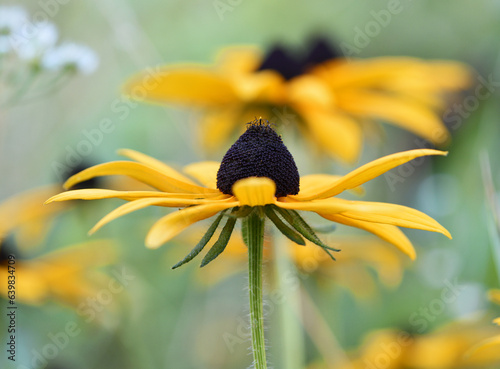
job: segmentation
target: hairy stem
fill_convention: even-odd
[[[264,329],[263,306],[262,271],[265,218],[258,212],[254,212],[244,219],[243,230],[244,239],[248,247],[249,261],[249,290],[250,312],[250,318],[252,338],[252,347],[255,369],[267,369],[265,346]]]

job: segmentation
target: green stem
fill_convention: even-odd
[[[250,318],[252,338],[252,348],[254,360],[254,369],[267,369],[265,346],[264,329],[263,306],[262,271],[264,232],[264,227],[265,219],[260,212],[254,212],[244,219],[243,233],[245,241],[248,247],[249,261],[249,290],[250,312]]]

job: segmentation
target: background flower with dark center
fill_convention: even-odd
[[[315,234],[296,210],[314,212],[331,221],[366,230],[391,243],[412,258],[416,255],[411,243],[398,227],[407,227],[442,233],[450,237],[449,232],[433,219],[418,211],[404,206],[384,203],[345,200],[335,197],[344,191],[355,188],[395,167],[418,157],[430,155],[447,155],[443,151],[421,149],[403,152],[387,156],[366,164],[342,177],[322,174],[305,176],[300,179],[293,159],[279,137],[267,123],[257,120],[248,126],[247,130],[227,152],[220,165],[213,162],[205,162],[188,165],[184,171],[201,184],[155,159],[131,150],[124,150],[120,152],[136,161],[117,161],[94,166],[75,175],[66,182],[67,188],[96,176],[115,175],[126,175],[139,180],[157,189],[157,191],[119,191],[100,189],[87,189],[64,192],[51,198],[47,202],[81,199],[90,200],[108,198],[119,198],[129,201],[102,218],[90,232],[95,231],[107,223],[125,214],[150,206],[177,207],[184,208],[164,216],[155,223],[146,237],[146,245],[151,248],[159,247],[193,223],[218,215],[206,234],[195,248],[179,265],[190,260],[199,253],[210,240],[222,219],[226,221],[220,236],[203,260],[202,265],[206,265],[224,251],[237,219],[244,218],[257,211],[271,220],[279,230],[296,243],[305,244],[304,238],[320,246],[327,252],[332,251]]]
[[[36,305],[54,301],[76,308],[78,304],[88,297],[93,296],[109,282],[109,278],[102,272],[95,268],[111,264],[116,258],[116,249],[114,241],[106,240],[96,240],[68,246],[48,253],[33,255],[33,248],[45,243],[54,218],[67,208],[69,204],[60,204],[53,208],[42,205],[45,198],[56,193],[55,186],[47,186],[16,194],[0,204],[0,279],[7,281],[9,273],[8,262],[10,254],[15,258],[16,288],[16,299],[22,303]],[[1,284],[0,289],[0,295],[8,298],[8,284]]]
[[[461,63],[450,61],[429,61],[406,57],[390,57],[366,59],[345,59],[329,47],[326,41],[318,40],[302,55],[293,55],[285,48],[277,46],[265,55],[258,48],[244,47],[230,47],[221,52],[214,65],[184,64],[166,66],[156,72],[147,71],[132,78],[125,86],[126,94],[153,103],[180,105],[197,109],[201,112],[200,123],[200,139],[209,151],[217,150],[230,140],[234,132],[241,133],[240,121],[248,121],[257,116],[276,116],[277,124],[294,125],[309,139],[311,145],[341,160],[351,163],[357,159],[362,149],[364,130],[374,131],[369,127],[376,121],[387,122],[409,131],[437,145],[444,145],[449,140],[449,133],[441,120],[440,113],[445,108],[447,95],[465,88],[471,83],[468,68]]]

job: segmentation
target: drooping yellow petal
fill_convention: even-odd
[[[204,186],[208,188],[217,189],[217,173],[220,166],[220,162],[210,161],[203,162],[193,163],[184,167],[184,172],[197,180]]]
[[[307,127],[307,132],[313,141],[323,150],[331,155],[349,163],[354,163],[357,159],[361,151],[362,135],[362,131],[360,125],[353,119],[348,116],[337,111],[328,111],[320,109],[297,107],[297,111],[301,114]]]
[[[370,162],[360,167],[344,176],[329,188],[314,195],[304,196],[298,195],[289,197],[302,201],[332,197],[346,190],[355,188],[368,181],[402,164],[419,157],[431,155],[439,155],[446,156],[447,152],[429,149],[416,149],[389,155]]]
[[[343,216],[362,221],[393,225],[401,227],[411,228],[424,230],[441,233],[452,239],[450,233],[434,219],[419,211],[408,207],[394,204],[371,202],[352,201],[340,200],[349,206],[350,210],[341,213]]]
[[[351,201],[335,198],[311,201],[307,202],[278,202],[277,205],[283,208],[299,210],[313,211],[326,218],[330,215],[340,214],[344,217],[359,221],[393,225],[402,227],[418,229],[441,233],[451,238],[450,233],[434,219],[419,211],[411,208],[399,205],[393,204],[374,202]]]
[[[228,197],[230,196],[219,193],[199,194],[178,194],[155,191],[121,191],[102,189],[81,189],[79,190],[75,190],[63,192],[46,200],[45,204],[56,202],[72,200],[91,200],[113,198],[117,198],[129,201],[145,198],[165,198],[188,199],[195,199],[208,198],[212,199]]]
[[[208,204],[214,203],[214,200],[194,199],[170,198],[144,198],[135,200],[122,205],[109,213],[98,222],[89,232],[89,234],[93,234],[104,225],[122,216],[141,209],[151,206],[176,207],[185,207],[193,205]]]
[[[239,202],[220,202],[209,204],[189,207],[167,215],[157,221],[150,230],[146,238],[146,246],[153,249],[157,248],[172,238],[192,224],[210,217],[225,209],[237,206],[239,206]]]
[[[134,77],[124,86],[125,94],[135,99],[151,102],[186,105],[190,107],[211,107],[215,106],[219,107],[228,104],[233,104],[238,101],[236,94],[232,86],[223,75],[209,70],[208,68],[194,65],[188,66],[181,66],[165,67],[156,71],[146,71]]]
[[[342,224],[362,229],[367,231],[392,244],[408,256],[413,260],[416,258],[416,253],[412,244],[400,229],[393,225],[373,223],[361,221],[345,217],[340,214],[331,214],[327,215],[322,215],[327,219]]]
[[[167,176],[152,168],[143,164],[129,161],[115,161],[94,166],[86,169],[81,172],[76,174],[68,179],[64,185],[68,189],[76,184],[98,176],[117,175],[125,175],[136,179],[162,191],[174,193],[178,192],[185,193],[213,193],[217,191],[183,182]]]
[[[129,158],[143,164],[147,165],[169,177],[176,179],[183,182],[191,184],[196,184],[191,180],[183,175],[178,171],[162,162],[154,158],[134,150],[128,149],[118,149],[118,154]]]
[[[233,185],[232,190],[233,193],[237,198],[241,206],[247,205],[250,206],[261,206],[274,203],[276,199],[275,198],[276,186],[273,180],[266,177],[249,177],[238,181]]]
[[[392,96],[382,93],[376,93],[359,90],[350,90],[343,92],[337,96],[339,106],[350,113],[360,117],[366,117],[384,120],[395,125],[400,126],[407,130],[436,144],[443,145],[449,138],[449,134],[444,124],[439,116],[434,112],[423,105],[400,96]]]

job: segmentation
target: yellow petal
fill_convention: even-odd
[[[196,184],[185,176],[173,168],[158,160],[154,158],[134,150],[126,149],[118,150],[118,154],[129,158],[143,164],[147,165],[156,170],[164,174],[169,177],[191,184]]]
[[[203,67],[194,65],[192,66],[165,67],[156,71],[146,71],[134,77],[125,85],[124,89],[126,94],[135,99],[161,103],[176,104],[199,107],[221,106],[237,102],[237,97],[232,86],[224,76]]]
[[[500,318],[497,318],[493,320],[494,323],[498,325],[500,325]]]
[[[402,164],[419,157],[431,155],[439,155],[446,156],[447,152],[429,149],[416,149],[390,155],[377,159],[362,166],[344,176],[329,188],[315,195],[303,196],[289,196],[292,198],[296,198],[302,201],[306,201],[314,199],[326,198],[334,196],[346,190],[355,188],[368,181]]]
[[[232,83],[237,92],[240,101],[252,103],[259,102],[278,105],[285,104],[287,95],[286,92],[286,85],[282,76],[278,73],[272,70],[263,70],[249,75],[233,76]]]
[[[428,61],[406,57],[381,57],[368,59],[352,59],[348,61],[336,60],[322,64],[313,70],[314,74],[324,79],[335,89],[357,87],[383,89],[387,84],[399,79],[408,82],[418,79],[427,84],[428,88],[451,90],[462,89],[471,84],[470,69],[464,64],[452,61]],[[407,83],[410,87],[412,83]]]
[[[209,152],[216,152],[222,148],[228,149],[227,144],[233,134],[244,129],[244,121],[239,121],[242,113],[239,105],[209,110],[203,113],[202,117],[200,118],[199,135],[198,135],[201,145]],[[239,123],[241,127],[237,127]]]
[[[328,215],[324,215],[325,218],[338,223],[362,229],[369,232],[390,243],[397,247],[400,250],[407,255],[413,260],[416,258],[416,253],[414,247],[401,230],[395,226],[391,225],[366,222],[345,217],[340,214],[332,214]]]
[[[334,198],[305,202],[278,202],[277,205],[283,208],[299,210],[311,211],[315,212],[324,217],[331,215],[339,214],[344,217],[359,221],[393,225],[402,227],[418,229],[441,233],[451,238],[450,233],[434,219],[419,211],[408,207],[393,204],[372,202],[350,201]]]
[[[500,335],[490,338],[486,339],[480,342],[467,351],[465,354],[466,357],[474,357],[474,356],[479,354],[482,352],[491,348],[495,348],[500,345]]]
[[[216,57],[216,68],[220,73],[232,75],[235,74],[249,74],[255,71],[259,66],[262,60],[262,53],[258,47],[252,46],[233,46],[231,47],[223,48]]]
[[[350,210],[341,213],[343,216],[362,221],[393,225],[402,227],[425,230],[444,234],[451,239],[450,233],[434,219],[419,211],[409,207],[393,204],[371,202],[349,201],[344,201],[349,204]]]
[[[209,204],[189,207],[169,214],[157,221],[150,230],[146,238],[146,246],[149,248],[157,248],[175,236],[186,228],[194,223],[210,217],[225,209],[237,206],[239,206],[239,202],[220,202]]]
[[[43,206],[43,202],[49,197],[60,191],[59,186],[46,186],[19,193],[3,201],[0,205],[0,240],[15,229],[26,225],[32,227],[27,223],[37,223],[35,229],[39,229],[40,225],[47,221],[67,207],[62,205],[51,208]]]
[[[489,291],[488,295],[490,300],[499,305],[500,305],[500,289],[493,289]]]
[[[206,188],[183,182],[167,176],[156,170],[150,167],[140,163],[125,161],[115,161],[94,166],[86,169],[69,178],[64,185],[68,189],[76,184],[98,176],[115,175],[125,175],[131,177],[158,189],[166,192],[201,193],[214,193],[216,190]]]
[[[210,161],[205,161],[191,164],[184,167],[184,172],[197,180],[205,187],[210,188],[217,189],[217,173],[220,166],[220,162]]]
[[[275,197],[276,187],[275,182],[266,177],[250,177],[237,181],[232,188],[233,193],[237,198],[241,206],[245,205],[252,206],[261,206],[274,203],[276,199]]]
[[[348,163],[354,163],[357,159],[361,151],[362,135],[362,131],[360,125],[353,119],[339,112],[329,111],[323,109],[305,108],[301,107],[297,109],[303,118],[307,127],[307,131],[310,135],[312,140],[319,145],[321,149],[333,156],[339,158]]]
[[[79,200],[91,200],[113,198],[117,198],[129,201],[145,198],[166,198],[189,199],[212,198],[210,199],[229,197],[229,195],[217,194],[216,193],[203,195],[201,194],[176,194],[157,191],[121,191],[102,189],[81,189],[79,190],[75,190],[63,192],[48,199],[45,203],[47,204],[56,201]]]
[[[71,265],[75,270],[79,269],[84,270],[92,266],[102,266],[110,264],[116,260],[117,256],[117,246],[115,241],[102,239],[103,240],[96,240],[79,243],[48,253],[37,259],[39,261],[45,264],[58,265]]]
[[[436,144],[443,145],[449,138],[449,134],[440,117],[434,112],[425,106],[404,97],[396,96],[392,96],[382,93],[373,93],[360,90],[351,90],[348,92],[343,92],[337,96],[339,106],[350,113],[360,117],[366,117],[370,118],[381,119],[405,129]]]
[[[332,185],[342,178],[342,176],[325,174],[312,174],[300,177],[300,193],[293,197],[299,200],[304,197],[312,196],[316,194],[324,191],[332,187]],[[352,190],[358,195],[363,195],[364,191],[362,187],[357,187]]]
[[[197,199],[169,198],[143,198],[141,199],[135,200],[125,204],[115,209],[100,220],[89,232],[89,234],[93,234],[104,225],[126,214],[151,206],[174,207],[184,207],[203,204],[210,204],[214,203],[214,200]]]

